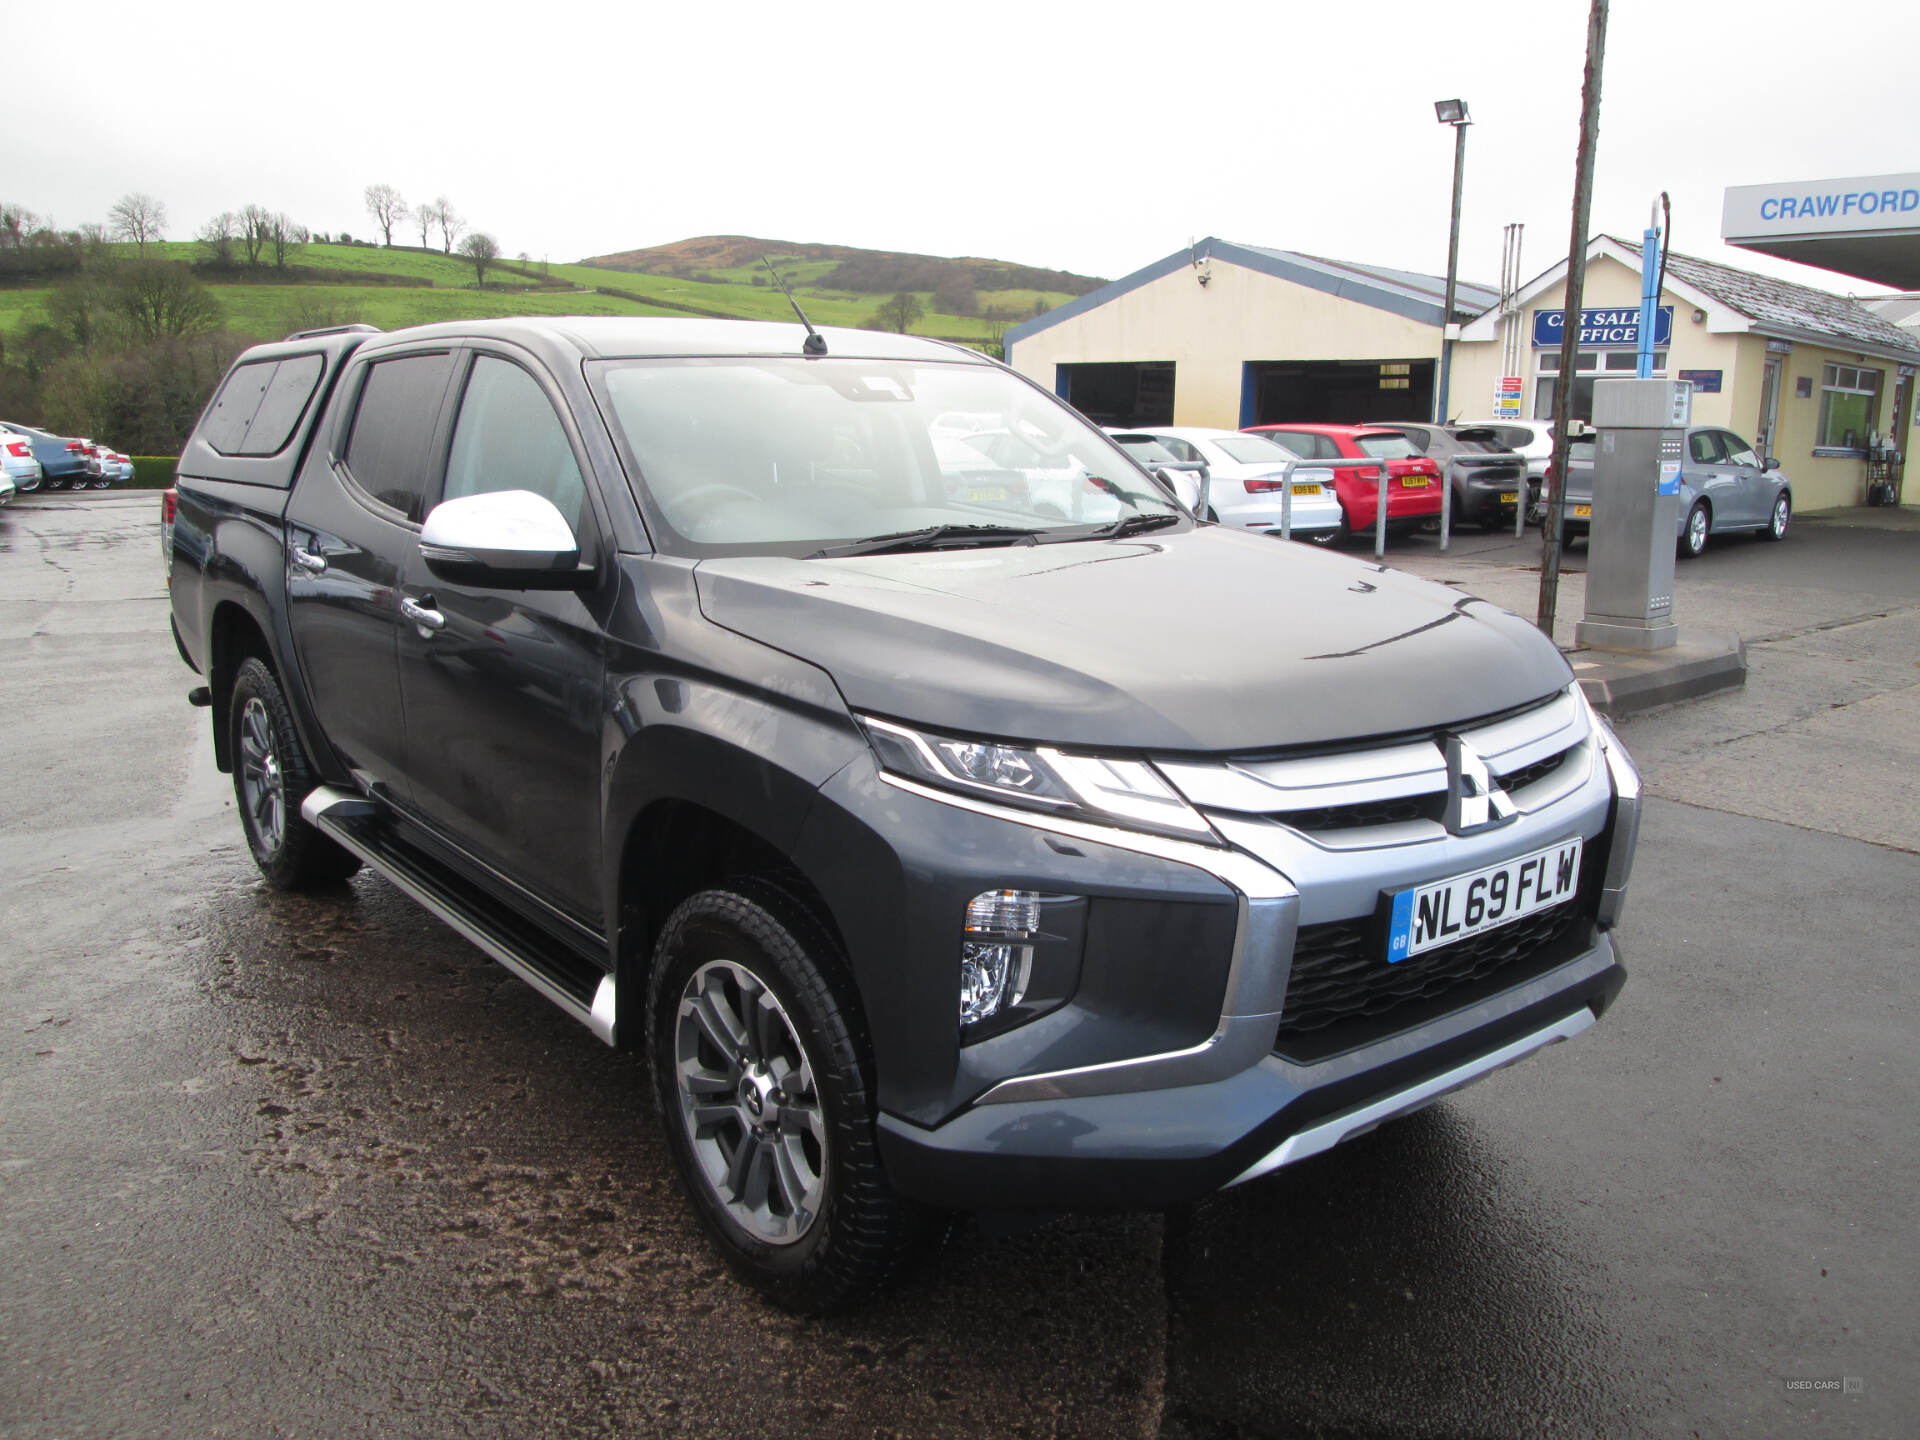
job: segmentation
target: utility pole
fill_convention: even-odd
[[[1465,101],[1456,99],[1435,102],[1436,116],[1441,123],[1453,125],[1455,133],[1455,145],[1448,259],[1442,325],[1442,350],[1433,417],[1434,424],[1443,425],[1448,422],[1451,360],[1453,351],[1452,331],[1456,299],[1458,251],[1462,201],[1466,129],[1471,122]]]
[[[1543,563],[1536,625],[1550,640],[1553,636],[1559,579],[1561,510],[1568,456],[1572,401],[1577,365],[1595,151],[1597,144],[1608,0],[1591,0],[1563,324],[1563,335],[1553,414],[1553,445],[1542,526]]]

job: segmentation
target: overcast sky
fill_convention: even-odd
[[[1587,0],[1350,0],[1346,3],[877,3],[477,6],[95,3],[9,7],[7,50],[25,57],[14,92],[59,91],[0,119],[0,194],[71,226],[102,218],[118,195],[145,190],[169,206],[169,238],[188,238],[212,213],[256,201],[322,231],[368,234],[362,188],[386,181],[414,200],[442,194],[506,251],[561,261],[715,232],[1005,259],[1116,278],[1204,235],[1436,273],[1444,271],[1453,140],[1431,103],[1457,94],[1471,105],[1460,273],[1497,283],[1504,225],[1522,221],[1529,276],[1567,253]],[[1608,37],[1593,227],[1637,238],[1656,193],[1670,191],[1677,249],[1846,291],[1877,288],[1720,245],[1721,192],[1729,185],[1919,170],[1911,70],[1920,24],[1915,0],[1614,0]]]

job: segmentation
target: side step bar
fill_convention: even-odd
[[[394,837],[374,805],[362,797],[327,785],[312,790],[301,806],[302,818],[352,853],[439,919],[593,1032],[605,1044],[617,1043],[617,992],[613,975],[600,973],[596,983],[551,945],[443,866]]]

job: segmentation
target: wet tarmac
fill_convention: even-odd
[[[258,884],[167,627],[151,496],[32,501],[0,513],[0,896],[0,1436],[1166,1436],[1170,1437],[1895,1434],[1916,1408],[1913,1195],[1920,858],[1905,850],[1721,809],[1685,785],[1653,805],[1623,942],[1633,979],[1615,1012],[1580,1039],[1339,1150],[1176,1214],[1079,1218],[1009,1237],[964,1227],[952,1245],[870,1310],[827,1322],[799,1321],[764,1308],[717,1264],[677,1196],[642,1074],[370,874],[327,896],[281,897]],[[1628,741],[1682,773],[1694,747],[1685,710],[1636,721]],[[1787,1380],[1851,1377],[1860,1394],[1788,1390]]]

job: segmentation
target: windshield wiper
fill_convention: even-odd
[[[1097,527],[1060,534],[1041,543],[1050,543],[1117,538],[1160,529],[1179,522],[1183,516],[1173,513],[1143,514],[1137,513]]]
[[[909,551],[926,548],[959,548],[997,544],[1034,543],[1034,539],[1040,532],[1034,529],[991,525],[943,524],[916,530],[876,536],[822,549],[804,557],[808,559],[832,558]]]

